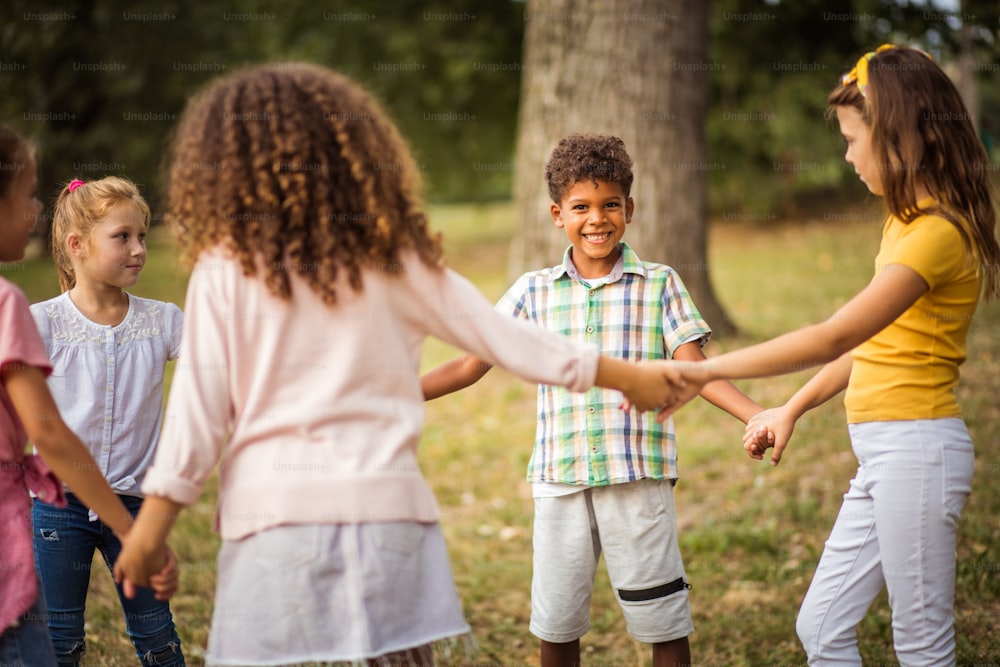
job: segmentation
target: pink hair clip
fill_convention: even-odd
[[[72,192],[81,186],[85,185],[84,181],[77,179],[73,179],[68,185],[68,192]]]

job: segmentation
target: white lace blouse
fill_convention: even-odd
[[[32,305],[31,310],[53,366],[48,384],[64,420],[85,444],[112,488],[124,495],[141,496],[141,483],[153,459],[162,423],[164,369],[166,362],[178,358],[183,322],[183,313],[176,305],[129,295],[129,309],[124,320],[117,326],[102,325],[85,318],[65,292],[57,297]]]

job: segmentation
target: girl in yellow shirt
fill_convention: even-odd
[[[974,449],[953,392],[966,354],[966,336],[980,296],[997,296],[1000,249],[994,236],[995,216],[987,173],[988,159],[955,86],[928,55],[916,49],[886,45],[864,55],[832,92],[827,100],[847,143],[846,158],[872,193],[883,198],[889,210],[872,281],[829,319],[763,343],[698,363],[684,363],[682,369],[689,382],[680,401],[696,395],[704,383],[714,380],[771,376],[813,365],[826,365],[782,407],[765,411],[750,421],[744,440],[747,451],[758,460],[772,443],[771,464],[778,464],[798,417],[844,390],[851,440],[859,465],[799,613],[797,631],[812,665],[861,665],[855,630],[883,585],[887,587],[893,616],[894,646],[900,665],[955,665],[953,614],[956,526],[971,485]]]

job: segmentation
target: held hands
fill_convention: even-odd
[[[179,574],[178,563],[176,555],[169,546],[165,546],[167,559],[162,569],[156,574],[150,576],[150,585],[154,592],[154,597],[159,600],[168,600],[175,594],[179,586]],[[132,593],[134,596],[134,589]]]
[[[640,412],[651,410],[663,409],[676,403],[678,392],[682,389],[683,380],[678,372],[674,369],[660,365],[656,362],[644,361],[634,365],[633,381],[621,388],[625,398],[622,408],[629,409],[633,407]]]
[[[778,465],[791,436],[795,425],[795,418],[785,406],[777,408],[765,410],[755,415],[748,421],[743,438],[744,448],[750,457],[761,461],[764,457],[764,453],[770,446],[774,448],[770,461],[772,466]]]
[[[113,571],[115,582],[121,583],[125,596],[130,599],[135,598],[137,586],[153,588],[157,600],[169,600],[177,590],[179,582],[178,563],[175,553],[166,545],[140,544],[133,530],[128,537],[122,540],[122,550],[114,565]]]
[[[649,410],[658,410],[656,420],[661,423],[685,404],[700,393],[704,385],[708,381],[707,372],[700,363],[659,360],[640,361],[636,365],[640,378],[633,388],[622,388],[625,398],[622,408],[627,410],[634,407],[641,412]]]

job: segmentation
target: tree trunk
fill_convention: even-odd
[[[706,320],[720,335],[736,331],[718,301],[710,283],[707,256],[707,171],[715,167],[706,161],[705,117],[708,103],[709,77],[716,65],[707,62],[709,1],[703,0],[528,0],[523,16],[526,23],[514,190],[515,210],[522,227],[511,248],[511,275],[558,263],[567,244],[565,234],[553,226],[548,212],[549,200],[544,182],[544,164],[559,138],[574,132],[606,133],[621,136],[635,162],[632,195],[635,200],[635,214],[625,237],[642,259],[671,265],[678,271]]]

